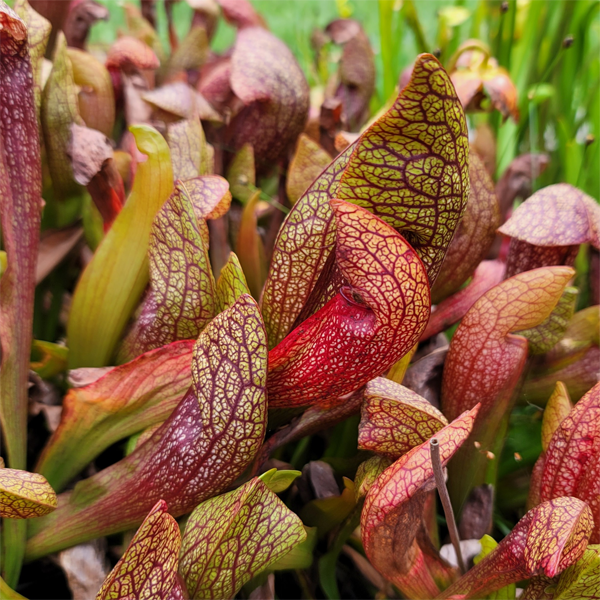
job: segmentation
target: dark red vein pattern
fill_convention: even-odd
[[[498,231],[512,238],[507,261],[507,277],[531,269],[551,265],[573,265],[579,245],[588,242],[597,248],[600,246],[600,205],[591,198],[576,188],[568,184],[555,184],[539,190],[518,207],[512,216]]]
[[[590,541],[595,544],[600,543],[600,384],[597,385],[578,401],[574,408],[562,421],[554,433],[546,451],[540,478],[540,486],[539,501],[542,502],[562,496],[574,496],[586,502],[591,508],[595,523]]]
[[[26,469],[29,359],[31,349],[36,262],[38,253],[40,220],[42,207],[41,191],[42,177],[38,121],[34,96],[35,86],[28,46],[28,36],[25,23],[2,1],[0,7],[0,227],[7,266],[0,278],[0,416],[6,455],[10,468]],[[21,521],[6,521],[3,530],[2,548],[3,556],[2,575],[9,585],[17,585],[25,541],[26,528]]]
[[[329,200],[335,196],[341,176],[353,147],[349,147],[332,162],[311,185],[290,211],[279,232],[274,247],[272,262],[264,289],[261,303],[269,340],[269,347],[273,348],[288,334],[315,286],[328,259],[335,247],[335,225]]]
[[[390,380],[380,377],[369,382],[366,387],[362,407],[362,416],[359,428],[358,445],[359,449],[372,451],[390,458],[395,459],[432,437],[438,431],[448,424],[446,418],[426,400],[411,390]]]
[[[588,242],[597,247],[600,245],[600,205],[580,190],[568,184],[561,183],[549,186],[536,192],[517,208],[509,220],[498,229],[502,234],[539,246],[564,246],[577,245]]]
[[[181,538],[178,524],[173,517],[169,515],[165,500],[159,500],[142,523],[122,557],[107,578],[96,596],[96,600],[168,600],[176,581],[178,557],[181,544]]]
[[[452,340],[444,371],[442,398],[442,411],[450,418],[454,418],[462,411],[471,407],[477,402],[482,401],[482,415],[488,411],[498,392],[505,384],[505,380],[511,376],[510,372],[520,360],[521,346],[511,333],[533,327],[547,318],[559,300],[566,284],[574,273],[570,267],[546,267],[517,275],[492,288],[476,302],[461,323]]]
[[[529,343],[529,352],[532,354],[544,354],[551,350],[564,336],[570,321],[575,311],[578,295],[578,289],[573,287],[566,287],[561,297],[549,316],[541,323],[535,327],[517,332],[521,336],[527,338]]]
[[[474,304],[462,321],[452,340],[445,364],[442,385],[442,411],[450,420],[479,401],[482,407],[472,434],[472,441],[479,442],[483,451],[497,452],[497,432],[513,400],[513,391],[525,365],[528,349],[528,340],[513,333],[536,326],[547,318],[556,305],[574,271],[569,267],[545,267],[516,275],[491,289]],[[470,443],[463,447],[455,460],[451,463],[449,485],[452,497],[458,508],[472,487],[482,483],[488,460]]]
[[[432,312],[431,317],[422,336],[422,340],[428,339],[444,331],[449,327],[462,319],[477,300],[489,290],[500,283],[504,278],[506,266],[501,260],[482,261],[476,269],[470,282],[467,286],[441,301]]]
[[[476,153],[471,150],[469,157],[469,169],[470,189],[469,198],[464,215],[460,221],[455,234],[447,250],[446,256],[437,279],[432,289],[432,303],[437,304],[442,300],[457,291],[472,274],[487,254],[496,234],[496,230],[500,223],[500,211],[498,201],[494,189],[494,184],[482,161]]]
[[[119,354],[120,362],[124,362],[150,350],[178,340],[196,338],[216,313],[215,284],[207,248],[202,240],[191,201],[184,184],[179,181],[173,193],[157,214],[151,230],[149,251],[150,287],[145,298],[140,315],[127,337]]]
[[[300,519],[270,490],[257,477],[236,490],[208,500],[199,505],[190,516],[184,533],[179,570],[192,599],[213,599],[232,598],[242,586],[256,574],[281,557],[306,538],[306,532]]]
[[[407,452],[380,475],[367,493],[361,517],[361,533],[366,554],[373,566],[385,577],[394,583],[408,598],[432,598],[440,592],[427,565],[423,550],[420,546],[417,537],[418,531],[422,524],[423,508],[427,493],[435,488],[430,446],[428,441]],[[473,425],[478,408],[476,406],[436,433],[439,444],[441,461],[444,466],[468,437]]]
[[[359,138],[341,180],[337,197],[367,208],[403,234],[419,254],[427,270],[430,283],[435,281],[448,247],[467,203],[469,188],[467,127],[464,113],[449,76],[434,56],[425,54],[419,56],[414,66],[410,83],[406,86],[390,110],[376,122]]]
[[[243,294],[250,294],[244,273],[238,258],[235,253],[231,252],[225,266],[222,268],[216,283],[216,299],[218,312],[221,312],[233,305],[238,298]]]
[[[225,178],[214,175],[207,175],[185,180],[181,182],[181,186],[188,194],[196,216],[197,220],[208,219],[216,219],[224,215],[229,209],[232,197],[229,188],[229,184]]]
[[[544,266],[561,265],[573,266],[579,250],[579,245],[559,246],[540,246],[529,243],[525,241],[513,238],[510,242],[507,260],[506,276],[511,277],[516,274]]]
[[[441,594],[439,598],[459,597],[464,598],[480,598],[509,584],[541,575],[552,578],[577,561],[586,549],[593,524],[591,512],[585,503],[575,498],[562,497],[541,504],[528,512],[519,522],[508,536],[501,541],[496,548],[460,579]]]
[[[296,325],[334,297],[342,284],[337,267],[332,264],[330,273],[323,273],[334,245],[335,227],[327,199],[337,197],[364,206],[399,230],[413,246],[424,262],[431,283],[435,279],[466,203],[469,187],[467,164],[468,146],[464,114],[447,74],[432,55],[421,55],[416,62],[411,82],[401,93],[390,111],[373,124],[354,145],[348,147],[315,181],[295,205],[283,225],[276,241],[271,270],[265,286],[262,304],[271,349]],[[313,289],[318,297],[311,297]]]
[[[40,474],[16,469],[0,468],[0,517],[5,518],[24,519],[42,516],[54,510],[57,505],[57,498],[55,492],[44,477]]]
[[[266,385],[267,363],[266,335],[258,307],[251,297],[243,294],[232,308],[218,315],[199,337],[195,347],[192,365],[193,385],[166,422],[145,442],[126,458],[77,485],[74,490],[59,496],[58,517],[52,520],[40,520],[28,545],[28,556],[32,558],[100,536],[137,526],[153,505],[162,498],[168,503],[170,513],[177,516],[189,511],[200,502],[222,491],[245,470],[261,447],[266,427]]]
[[[569,600],[600,600],[600,545],[589,545],[583,555],[578,562],[570,566],[560,575],[556,587],[549,588],[553,593],[553,597]]]
[[[382,473],[392,464],[392,460],[382,456],[374,456],[360,464],[356,472],[354,481],[356,498],[358,499],[365,496]]]
[[[362,386],[373,377],[382,373],[406,353],[418,340],[428,320],[430,307],[427,277],[423,265],[414,251],[396,231],[365,209],[339,200],[331,200],[336,219],[337,227],[336,261],[348,284],[324,307],[290,333],[269,355],[269,406],[284,407],[331,403]]]

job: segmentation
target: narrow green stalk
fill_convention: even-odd
[[[523,114],[529,100],[525,96],[530,73],[533,69],[531,57],[535,55],[535,49],[538,43],[538,36],[543,34],[539,27],[525,27],[521,38],[517,43],[514,39],[510,41],[514,46],[511,52],[511,63],[510,74],[521,98],[520,109]],[[518,150],[518,140],[517,135],[519,126],[511,121],[508,121],[498,129],[497,140],[497,176],[501,175],[517,154]],[[545,2],[532,2],[526,7],[521,10],[528,10],[525,18],[526,22],[537,23],[542,21],[547,7]]]
[[[498,31],[496,35],[496,40],[494,52],[495,56],[500,59],[502,55],[502,50],[504,34],[504,30],[505,22],[507,19],[507,11],[503,11],[501,8],[498,27]],[[504,65],[502,62],[500,64]]]
[[[386,98],[393,92],[395,85],[395,79],[393,65],[393,49],[392,28],[393,10],[394,0],[379,0],[378,4],[379,14],[380,47],[383,66],[384,92],[383,97]]]
[[[2,550],[3,548],[2,563],[2,575],[9,586],[13,588],[17,585],[25,551],[27,532],[27,522],[23,519],[4,519],[2,525],[3,529]]]
[[[509,9],[507,13],[508,19],[508,34],[503,42],[503,55],[500,64],[508,70],[510,70],[511,65],[512,51],[514,43],[514,38],[516,22],[517,6],[516,0],[510,0],[509,5]]]
[[[311,438],[309,436],[303,438],[297,443],[292,456],[290,460],[290,464],[295,468],[300,468],[303,466],[310,442]]]
[[[405,0],[403,5],[404,17],[407,23],[413,32],[418,52],[421,53],[426,53],[431,51],[431,47],[427,42],[423,29],[419,20],[415,6],[412,0]]]
[[[339,556],[345,543],[359,525],[361,516],[362,508],[364,504],[364,498],[360,498],[356,506],[341,526],[336,536],[327,553],[320,558],[318,565],[321,586],[326,595],[330,600],[334,600],[340,596],[335,575],[335,567]]]
[[[538,116],[536,103],[530,101],[529,106],[529,119],[530,141],[530,152],[534,154],[538,152],[538,123],[537,116]],[[534,192],[538,189],[537,184],[538,171],[537,164],[532,159],[531,164],[531,172],[532,192]]]
[[[484,2],[478,2],[476,10],[473,16],[472,21],[469,37],[477,40],[480,36],[481,26],[485,18],[488,11],[488,3]]]

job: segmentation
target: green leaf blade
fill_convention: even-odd
[[[231,598],[248,581],[256,574],[288,553],[292,548],[306,539],[306,532],[299,518],[285,506],[263,482],[255,478],[237,490],[205,501],[195,509],[187,523],[183,539],[180,567],[180,573],[184,579],[191,598]]]
[[[67,329],[70,350],[69,361],[70,368],[84,367],[97,367],[109,365],[120,337],[148,282],[148,271],[147,252],[151,228],[156,214],[170,194],[173,186],[172,170],[168,147],[162,136],[154,129],[144,124],[131,127],[139,150],[148,156],[146,162],[139,164],[131,194],[82,275],[75,291]]]

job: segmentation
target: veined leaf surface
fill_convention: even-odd
[[[218,313],[232,306],[239,297],[243,294],[251,294],[240,263],[235,253],[231,252],[229,256],[228,260],[224,267],[222,268],[216,283],[216,299]]]
[[[546,355],[540,364],[534,365],[529,373],[522,390],[521,398],[536,403],[544,403],[553,392],[557,381],[563,381],[571,397],[575,402],[591,389],[598,381],[599,377],[598,366],[600,362],[600,349],[598,345],[600,332],[600,307],[596,305],[582,310],[575,313],[569,322],[563,337]]]
[[[385,577],[399,587],[403,594],[411,598],[430,598],[436,596],[439,592],[418,540],[418,532],[422,524],[423,508],[427,493],[435,488],[434,477],[429,439],[401,457],[381,474],[371,486],[367,494],[361,518],[361,533],[366,554],[373,566]],[[437,432],[435,436],[439,440],[440,458],[444,466],[469,436],[478,410],[478,405]]]
[[[511,583],[541,575],[551,578],[556,576],[579,559],[585,551],[593,525],[591,511],[585,503],[573,497],[561,497],[541,504],[528,512],[513,529],[511,533],[499,543],[496,548],[455,583],[442,593],[438,598],[480,598]]]
[[[181,545],[181,537],[178,524],[168,512],[167,503],[163,500],[159,500],[142,523],[125,552],[107,578],[96,596],[96,600],[168,600],[176,581],[178,556]]]
[[[541,502],[540,497],[541,478],[544,470],[544,466],[546,458],[546,452],[554,434],[562,422],[571,411],[572,407],[568,391],[564,383],[559,381],[556,385],[544,409],[541,436],[542,450],[533,468],[529,484],[529,492],[526,505],[529,510]],[[533,586],[542,585],[539,582],[531,585]]]
[[[589,545],[581,557],[575,564],[568,567],[561,575],[558,581],[554,594],[554,600],[598,600],[600,597],[600,545]]]
[[[542,502],[563,496],[573,496],[586,502],[591,509],[595,523],[590,541],[597,544],[600,540],[600,384],[597,385],[578,401],[574,408],[562,421],[554,433],[546,451],[543,470],[540,479],[540,490],[539,501]]]
[[[362,386],[375,375],[381,374],[413,347],[425,327],[429,314],[429,291],[425,269],[415,252],[398,233],[366,209],[338,200],[331,200],[337,223],[336,261],[340,270],[348,284],[324,307],[290,333],[269,355],[269,407],[289,407],[332,402]]]
[[[41,187],[42,179],[38,124],[35,107],[31,61],[28,50],[27,30],[23,21],[4,3],[0,8],[0,25],[3,29],[0,44],[0,73],[2,80],[0,99],[4,108],[0,113],[0,210],[3,247],[6,252],[6,267],[0,279],[0,332],[2,363],[0,371],[0,414],[9,465],[15,468],[25,468],[26,452],[27,388],[35,283],[36,259],[38,253],[40,218],[42,206]]]
[[[238,489],[205,501],[194,510],[186,524],[183,540],[179,571],[185,582],[191,599],[216,598],[232,598],[247,581],[270,564],[275,562],[307,537],[301,521],[260,479],[254,478]]]
[[[304,133],[301,133],[298,139],[296,150],[288,169],[286,184],[286,193],[292,205],[302,196],[324,169],[328,167],[332,160],[332,158],[326,150]]]
[[[498,432],[505,420],[513,400],[513,390],[522,372],[527,355],[528,343],[526,339],[513,333],[539,325],[548,317],[556,305],[574,271],[569,267],[545,267],[516,275],[491,289],[475,303],[463,319],[452,340],[445,364],[442,385],[442,411],[450,420],[479,401],[482,405],[470,440],[479,442],[482,453],[470,442],[463,447],[450,466],[449,488],[456,507],[460,507],[472,487],[486,482],[486,471],[488,467],[487,450],[498,456],[502,437]]]
[[[529,343],[529,350],[531,354],[543,354],[551,350],[564,335],[567,329],[569,323],[575,311],[578,295],[578,289],[573,287],[567,287],[550,315],[541,323],[537,326],[530,329],[519,331],[518,335],[522,336],[528,339]]]
[[[14,10],[23,21],[27,29],[27,39],[32,68],[34,96],[37,117],[40,118],[40,113],[42,89],[42,68],[44,56],[52,27],[49,21],[33,9],[27,0],[16,0],[14,4]]]
[[[0,347],[2,364],[0,370],[0,418],[9,466],[15,469],[26,469],[29,358],[31,350],[36,264],[39,242],[42,176],[40,149],[40,138],[34,93],[34,81],[29,53],[26,25],[3,1],[0,5],[0,194],[0,226],[5,253],[0,281]],[[3,574],[9,586],[16,586],[26,537],[24,523],[5,521],[3,531]]]
[[[325,169],[296,203],[286,218],[279,232],[275,243],[271,265],[263,293],[261,304],[269,339],[269,347],[273,348],[290,332],[302,308],[309,298],[329,257],[335,246],[336,235],[333,214],[328,201],[336,195],[341,177],[353,148],[349,147],[342,153]]]
[[[562,382],[557,382],[555,389],[544,410],[542,426],[542,447],[545,453],[548,448],[554,434],[560,425],[569,414],[573,408],[566,387]]]
[[[449,77],[438,61],[432,55],[420,55],[415,63],[410,82],[404,89],[390,110],[365,131],[356,143],[340,182],[337,197],[368,209],[401,232],[416,250],[424,264],[431,284],[435,281],[447,250],[467,203],[469,188],[467,128],[464,113]]]
[[[480,540],[481,552],[473,558],[473,563],[476,565],[494,550],[498,544],[491,536],[485,534]],[[516,585],[513,583],[505,587],[495,591],[491,594],[487,596],[487,600],[516,600]]]
[[[0,468],[0,517],[15,519],[28,519],[42,516],[54,510],[58,504],[56,494],[45,478],[41,474],[14,469]]]
[[[414,447],[423,443],[433,436],[448,423],[443,414],[423,398],[411,390],[385,378],[379,377],[366,384],[362,408],[362,418],[359,426],[358,449],[373,451],[392,459],[396,459]]]
[[[35,469],[44,475],[59,493],[66,484],[90,462],[113,443],[166,420],[181,400],[192,383],[191,365],[194,340],[183,340],[148,352],[123,365],[116,367],[94,382],[84,387],[72,388],[64,398],[60,425],[51,437],[38,461]]]
[[[600,205],[593,199],[569,184],[555,184],[539,190],[518,207],[510,218],[498,231],[511,237],[511,241],[507,261],[507,277],[517,273],[548,265],[573,265],[580,244],[589,242],[596,248],[600,247]]]
[[[213,172],[214,153],[212,148],[207,142],[199,118],[184,120],[169,125],[167,135],[173,166],[173,176],[175,180],[186,180],[198,177],[200,175],[207,175]]]
[[[271,349],[289,333],[310,298],[315,309],[321,308],[339,289],[341,282],[320,281],[324,275],[331,280],[331,273],[323,273],[334,247],[336,230],[328,199],[340,198],[365,207],[401,232],[423,260],[430,283],[435,279],[466,203],[469,187],[467,165],[468,147],[465,118],[448,76],[433,55],[421,55],[416,61],[411,82],[403,90],[390,110],[378,120],[352,145],[345,149],[315,181],[294,206],[280,230],[275,245],[271,269],[263,292],[262,305]],[[316,302],[311,296],[316,287],[322,301]]]
[[[533,368],[529,373],[522,390],[521,398],[528,402],[544,402],[552,392],[557,381],[562,381],[566,386],[572,399],[577,402],[588,390],[598,382],[599,378],[600,350],[599,346],[592,346],[563,358],[542,363],[541,368]]]
[[[176,517],[189,511],[200,502],[225,490],[249,465],[259,450],[265,434],[267,410],[266,391],[267,359],[266,335],[258,307],[251,297],[243,294],[234,306],[217,316],[199,337],[195,346],[192,365],[193,385],[166,422],[129,456],[77,485],[74,490],[61,496],[59,509],[32,531],[27,552],[31,559],[87,540],[137,526],[155,503],[162,498],[168,503],[170,513]]]
[[[585,308],[575,313],[568,323],[564,336],[549,353],[550,359],[558,359],[567,357],[569,354],[576,353],[593,345],[598,346],[600,341],[600,306],[596,305]]]
[[[156,214],[172,191],[173,179],[168,147],[163,137],[154,129],[144,124],[131,127],[139,149],[148,156],[147,161],[139,164],[131,194],[79,280],[74,295],[67,329],[70,367],[99,367],[110,363],[120,337],[148,282],[148,269],[147,254],[151,228]]]
[[[119,356],[119,362],[124,362],[152,349],[183,339],[195,339],[216,313],[215,285],[207,247],[202,239],[190,197],[184,184],[177,183],[174,191],[156,215],[151,231],[148,256],[150,271],[150,286],[143,303],[140,315],[124,341]]]
[[[432,289],[432,303],[437,304],[442,300],[460,289],[462,285],[472,274],[486,256],[495,237],[497,228],[500,224],[500,211],[498,201],[494,189],[494,184],[483,162],[475,152],[471,151],[469,155],[469,171],[470,189],[469,198],[464,214],[448,247],[447,252],[438,277]]]
[[[600,243],[600,207],[596,201],[578,189],[568,184],[561,183],[549,186],[537,191],[518,207],[504,225],[498,229],[502,234],[539,246],[566,246],[590,242],[597,247]]]
[[[444,331],[452,325],[461,320],[479,298],[489,290],[500,283],[504,278],[506,267],[502,261],[498,260],[482,261],[476,269],[470,282],[467,286],[441,301],[435,308],[432,313],[429,321],[421,339],[426,340]]]
[[[204,175],[182,181],[181,184],[189,196],[197,219],[216,219],[226,214],[229,209],[232,197],[227,180],[222,177],[215,175]]]
[[[369,490],[379,477],[393,462],[391,459],[381,456],[376,455],[361,463],[356,471],[356,475],[354,480],[356,497],[357,503],[361,497],[365,497]]]

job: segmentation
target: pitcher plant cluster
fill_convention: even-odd
[[[384,108],[371,117],[370,103],[375,87],[375,55],[359,22],[340,18],[315,35],[316,71],[329,69],[326,85],[312,90],[292,53],[245,0],[194,1],[190,32],[179,41],[167,10],[171,51],[167,53],[157,36],[151,2],[127,6],[127,30],[103,53],[86,51],[88,30],[106,11],[90,0],[50,3],[16,0],[12,9],[0,1],[1,415],[4,462],[0,471],[3,597],[16,598],[21,565],[102,537],[125,534],[118,558],[95,598],[273,598],[281,577],[295,578],[308,597],[337,598],[345,564],[355,564],[363,590],[380,598],[516,598],[517,583],[524,599],[600,598],[600,425],[598,263],[587,259],[600,247],[600,205],[567,182],[532,191],[531,164],[545,168],[544,156],[519,156],[495,184],[495,162],[469,136],[465,112],[498,110],[498,118],[519,120],[517,90],[510,77],[481,42],[468,41],[442,63],[430,53],[418,55]],[[495,542],[494,507],[511,412],[528,402],[539,406],[541,453],[530,460],[529,496],[518,521]],[[46,383],[59,391],[61,408],[35,451],[27,444],[33,387]],[[234,45],[220,56],[209,46],[220,18],[237,28]],[[68,294],[40,295],[35,287],[61,269],[72,272]],[[38,310],[62,332],[53,341],[33,338]]]

